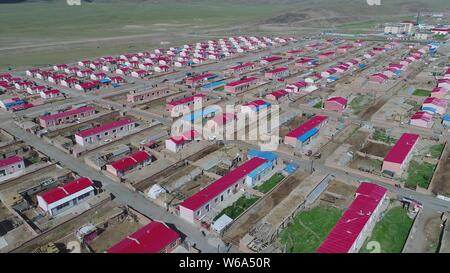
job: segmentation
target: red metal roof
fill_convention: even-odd
[[[280,60],[283,58],[279,56],[268,56],[270,57],[263,58],[262,61],[271,62],[278,61],[276,60]]]
[[[188,78],[186,79],[193,82],[196,82],[204,79],[210,77],[214,76],[215,75],[211,73],[208,73],[204,74]]]
[[[444,99],[440,99],[435,97],[429,97],[425,99],[423,103],[426,104],[432,104],[441,107],[447,107],[448,101]]]
[[[12,156],[5,159],[0,160],[0,168],[2,168],[19,162],[23,161],[23,158],[20,156],[14,155],[16,156]]]
[[[302,124],[298,127],[286,135],[290,137],[295,137],[297,138],[301,136],[313,128],[317,127],[319,125],[327,119],[327,116],[317,115],[307,121]]]
[[[275,73],[282,72],[288,70],[288,68],[284,67],[280,67],[282,68],[277,68],[267,72],[265,73]]]
[[[365,182],[361,182],[357,190],[356,191],[356,195],[363,195],[371,198],[377,201],[381,199],[386,194],[387,190],[383,187],[373,183]]]
[[[47,204],[50,204],[76,193],[88,187],[93,185],[93,182],[89,179],[84,177],[80,177],[80,178],[66,184],[62,186],[51,189],[50,190],[43,193],[37,194],[40,196],[45,200]]]
[[[52,94],[58,94],[62,93],[58,90],[55,89],[51,90],[43,91],[43,93],[47,95]]]
[[[95,107],[85,106],[86,107],[82,107],[74,109],[68,111],[62,112],[56,114],[45,116],[40,117],[40,119],[47,121],[49,120],[53,120],[61,118],[64,118],[68,116],[83,113],[93,111],[95,111]]]
[[[224,176],[214,182],[202,190],[198,192],[180,204],[180,206],[187,208],[193,211],[197,210],[199,208],[203,205],[211,200],[216,197],[239,180],[266,162],[266,160],[258,157],[254,157],[237,168],[229,172]]]
[[[150,155],[145,151],[138,151],[129,156],[123,158],[118,160],[111,163],[111,166],[118,171],[124,171],[129,169],[133,167],[150,159]]]
[[[356,197],[352,203],[329,234],[316,251],[318,253],[348,253],[370,218],[372,214],[379,204],[382,197],[386,194],[386,189],[380,186],[371,183],[363,182],[359,187],[356,193]]]
[[[191,96],[177,100],[170,102],[166,103],[169,105],[171,105],[173,106],[185,104],[190,102],[194,101],[195,98],[202,98],[207,96],[203,94],[197,94],[192,96]]]
[[[389,78],[385,75],[381,73],[378,73],[370,75],[373,77],[379,77],[385,80]]]
[[[428,122],[432,120],[432,115],[429,113],[423,111],[419,111],[415,113],[411,118],[412,119],[420,119],[425,121]]]
[[[282,90],[278,90],[271,92],[273,93],[269,93],[272,95],[276,98],[279,98],[284,96],[288,94],[288,92],[284,90],[280,89]]]
[[[103,132],[122,126],[134,123],[135,122],[128,118],[124,118],[101,126],[89,129],[76,133],[76,135],[77,135],[84,138],[85,137],[97,134]]]
[[[384,161],[392,162],[400,164],[402,164],[419,138],[419,135],[416,134],[404,133],[398,140],[396,143],[391,149],[384,159]]]
[[[164,224],[156,221],[153,221],[114,245],[107,250],[108,253],[158,253],[170,244],[179,238],[179,234],[168,227]]]
[[[111,163],[111,165],[115,170],[119,171],[123,171],[127,170],[131,168],[137,164],[131,157],[126,157],[115,161]]]
[[[332,102],[330,101],[335,102],[336,102],[342,105],[347,105],[348,100],[342,97],[331,97],[333,98],[330,98],[326,101]]]
[[[249,77],[241,80],[240,80],[228,83],[226,86],[237,86],[243,84],[244,84],[255,81],[256,80],[258,79],[255,77]]]
[[[140,163],[145,161],[149,159],[150,159],[150,155],[145,151],[138,151],[129,156],[137,162]]]

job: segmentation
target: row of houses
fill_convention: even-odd
[[[245,163],[230,171],[222,177],[217,180],[195,194],[183,201],[179,206],[179,216],[183,219],[191,223],[194,223],[200,220],[219,204],[238,192],[245,185],[253,186],[261,180],[265,173],[273,169],[278,157],[274,153],[255,151],[254,150],[249,152],[248,159]]]
[[[95,107],[89,106],[84,106],[77,108],[73,108],[69,110],[56,113],[43,116],[40,117],[39,120],[40,125],[44,128],[49,128],[60,125],[65,124],[72,123],[80,119],[94,115],[96,111]]]
[[[431,91],[431,95],[424,100],[422,104],[421,110],[413,114],[410,119],[410,124],[414,126],[425,128],[431,128],[434,123],[433,115],[437,114],[443,117],[443,124],[448,123],[444,117],[447,111],[448,105],[447,99],[445,99],[450,89],[450,68],[447,68],[442,78],[438,79],[436,87]]]
[[[386,82],[388,79],[401,76],[402,71],[406,70],[409,65],[416,61],[421,59],[423,55],[429,50],[429,44],[417,50],[411,50],[408,56],[401,61],[397,63],[390,63],[387,67],[383,68],[380,72],[372,74],[368,76],[368,81],[372,83],[382,84]]]

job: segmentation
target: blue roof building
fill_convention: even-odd
[[[428,112],[432,114],[436,113],[437,109],[433,107],[428,106],[426,107],[422,107],[422,110]]]
[[[304,143],[308,141],[308,140],[319,132],[320,131],[316,128],[313,128],[311,129],[302,135],[297,138],[300,142]]]
[[[260,181],[263,176],[270,171],[274,169],[278,156],[276,153],[264,151],[260,151],[255,149],[250,149],[247,154],[248,158],[250,159],[254,157],[258,157],[267,160],[267,162],[263,164],[248,174],[245,181],[247,185],[253,187],[259,181]]]
[[[331,76],[327,78],[328,83],[329,82],[333,82],[338,80],[338,78],[334,76]]]
[[[219,81],[217,82],[209,83],[202,86],[201,85],[201,90],[204,91],[210,91],[214,89],[219,87],[227,85],[225,81]]]
[[[295,172],[299,167],[297,164],[291,163],[289,164],[287,164],[285,168],[284,167],[283,172],[288,173],[286,174],[291,174]]]
[[[196,121],[198,119],[208,117],[213,115],[220,110],[216,107],[209,106],[202,110],[199,110],[188,115],[183,116],[183,120],[185,121],[192,122]]]
[[[254,157],[257,157],[265,159],[268,161],[272,162],[277,160],[278,156],[276,153],[265,151],[261,151],[254,149],[250,149],[247,154],[247,157],[250,159]]]
[[[447,114],[443,116],[442,119],[442,124],[448,127],[450,127],[450,115],[448,114]]]

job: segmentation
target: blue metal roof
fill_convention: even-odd
[[[276,153],[264,151],[260,151],[255,149],[250,149],[247,154],[248,157],[250,158],[257,157],[265,159],[269,161],[275,161],[278,157],[278,155]]]
[[[212,89],[218,87],[222,85],[224,85],[227,83],[224,81],[217,81],[219,82],[215,82],[203,85],[203,86],[200,87],[203,89]]]
[[[295,164],[291,163],[289,165],[288,163],[284,169],[284,171],[288,172],[289,173],[293,173],[297,170],[299,166]]]
[[[198,119],[199,118],[205,117],[209,115],[218,111],[219,110],[217,107],[209,106],[211,107],[206,107],[205,109],[194,112],[189,115],[187,115],[183,116],[183,120],[192,122]]]
[[[442,119],[445,121],[450,121],[450,115],[447,114],[443,116]]]
[[[338,78],[334,76],[331,76],[327,78],[327,80],[334,81],[336,81]]]
[[[270,161],[267,162],[261,165],[247,175],[253,179],[255,179],[258,175],[262,173],[268,169],[272,167],[273,163]]]
[[[313,136],[318,133],[319,130],[317,128],[313,128],[311,129],[302,135],[297,138],[297,139],[303,143],[310,139]]]
[[[429,106],[425,107],[422,107],[422,110],[429,112],[435,113],[437,110],[436,108]]]
[[[361,63],[357,65],[359,66],[357,67],[361,68],[365,68],[366,66],[366,65]]]

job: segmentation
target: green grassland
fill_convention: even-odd
[[[414,160],[410,160],[412,161],[409,163],[408,172],[408,176],[406,180],[405,185],[406,187],[414,189],[418,186],[422,188],[427,189],[428,187],[434,172],[435,166],[431,164],[426,162],[420,163]]]
[[[381,141],[384,142],[388,144],[392,144],[396,143],[397,140],[394,137],[390,136],[389,136],[385,133],[379,130],[375,130],[372,136],[372,140],[373,139],[377,141]]]
[[[413,93],[413,95],[418,96],[429,97],[431,95],[431,91],[422,89],[416,89]]]
[[[7,51],[1,52],[0,69],[20,69],[26,66],[39,66],[51,63],[70,62],[84,58],[88,58],[154,49],[162,46],[159,42],[170,42],[169,46],[175,46],[227,35],[226,28],[239,26],[245,27],[247,23],[254,22],[282,11],[290,7],[275,4],[259,5],[236,4],[228,5],[219,1],[195,3],[183,2],[167,3],[163,2],[156,4],[144,2],[128,1],[108,3],[104,2],[84,3],[80,6],[67,6],[63,0],[49,3],[43,2],[37,2],[22,4],[5,4],[0,7],[0,48],[14,48]],[[16,47],[37,45],[50,45],[31,50],[27,48],[21,49]],[[119,37],[130,37],[120,41]],[[113,40],[100,40],[109,38]]]
[[[262,184],[261,185],[256,187],[255,189],[263,193],[267,193],[268,192],[273,188],[285,177],[284,175],[280,173],[275,173],[270,179],[266,181]]]
[[[205,2],[197,4],[191,4],[187,2],[180,2],[167,4],[163,1],[158,4],[131,2],[126,1],[109,3],[102,2],[96,3],[84,3],[80,6],[68,6],[63,0],[49,3],[42,2],[21,4],[2,5],[0,12],[0,33],[2,33],[2,41],[19,37],[25,38],[48,39],[67,39],[109,37],[139,33],[146,33],[154,31],[164,31],[168,28],[173,28],[180,31],[186,31],[186,26],[194,26],[200,29],[215,26],[231,25],[265,17],[288,8],[277,4],[257,5],[229,5],[217,1]]]
[[[357,95],[350,103],[350,105],[355,115],[359,114],[362,110],[366,108],[370,101],[368,96],[364,95]]]
[[[444,144],[437,144],[432,146],[431,146],[429,151],[431,155],[431,157],[438,160],[441,155],[444,148]]]
[[[354,0],[334,0],[331,6],[329,0],[209,0],[131,0],[127,1],[111,0],[95,0],[91,3],[83,1],[81,6],[68,6],[64,0],[31,0],[24,3],[14,4],[0,4],[0,49],[9,49],[0,51],[0,69],[22,69],[26,67],[44,65],[50,63],[70,62],[85,58],[94,58],[106,54],[111,55],[127,52],[150,50],[160,46],[160,42],[170,42],[170,46],[193,42],[230,35],[252,34],[279,35],[293,35],[312,32],[301,28],[304,24],[302,20],[310,21],[313,27],[319,26],[312,19],[322,16],[320,20],[325,20],[325,27],[342,24],[342,29],[358,32],[358,28],[368,28],[393,16],[409,15],[414,8],[439,8],[446,7],[446,0],[417,0],[413,7],[406,0],[393,0],[376,7],[370,7],[364,1]],[[274,25],[288,17],[288,23],[298,23],[299,28],[273,29],[263,27],[270,18],[276,18]],[[18,46],[40,46],[32,49],[28,48],[17,49]],[[336,23],[331,15],[342,19]],[[128,37],[118,42],[118,37]],[[108,41],[100,39],[113,38]]]
[[[407,239],[408,235],[413,223],[413,219],[409,218],[407,214],[406,210],[400,207],[393,207],[387,211],[387,212],[380,221],[376,224],[371,237],[367,239],[365,245],[361,248],[360,252],[366,253],[371,251],[367,248],[367,243],[373,241],[380,243],[382,253],[400,253],[402,250]]]
[[[251,197],[247,198],[246,196],[242,196],[235,202],[230,206],[222,210],[214,219],[215,221],[219,218],[224,214],[225,214],[230,217],[230,218],[235,219],[240,215],[248,208],[256,202],[259,198],[257,197]]]
[[[311,209],[299,212],[294,218],[292,222],[281,233],[279,239],[282,245],[285,246],[286,251],[292,253],[314,253],[338,221],[342,214],[342,210],[332,207],[316,207]]]

